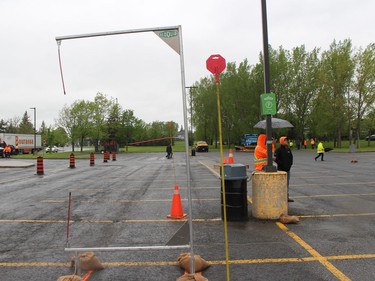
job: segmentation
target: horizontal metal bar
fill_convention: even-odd
[[[64,251],[69,252],[74,252],[93,251],[117,251],[138,250],[158,250],[179,249],[183,249],[190,248],[190,245],[177,245],[175,246],[144,246],[124,247],[103,247],[73,248],[65,248]]]
[[[158,27],[150,28],[136,29],[117,31],[107,32],[91,33],[87,34],[73,35],[61,36],[55,37],[55,40],[58,41],[73,39],[85,38],[94,37],[104,36],[117,35],[135,33],[150,32],[166,30],[178,30],[180,26],[170,26],[168,27]]]

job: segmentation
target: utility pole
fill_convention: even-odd
[[[261,0],[262,8],[262,19],[263,41],[263,51],[264,61],[263,59],[264,67],[264,83],[265,93],[271,93],[270,80],[269,57],[268,35],[267,18],[266,0]],[[277,170],[275,166],[273,166],[272,149],[272,124],[271,115],[267,113],[266,118],[266,133],[267,143],[266,141],[267,147],[267,165],[263,168],[267,172],[276,172]]]
[[[34,148],[33,153],[35,156],[36,152],[36,107],[33,107],[29,108],[34,110]]]
[[[193,145],[193,121],[192,116],[193,112],[192,103],[193,102],[192,89],[194,89],[199,88],[195,86],[191,86],[189,87],[184,87],[189,89],[190,106],[190,134],[191,144],[189,143],[190,144],[188,145]]]

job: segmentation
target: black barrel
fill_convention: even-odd
[[[226,211],[227,221],[243,221],[248,219],[248,212],[247,189],[247,181],[246,166],[242,164],[224,164],[224,179],[225,189]],[[222,219],[224,219],[224,207],[223,188],[221,188],[221,207]]]
[[[196,149],[194,148],[192,148],[191,152],[191,156],[195,156],[196,154]]]

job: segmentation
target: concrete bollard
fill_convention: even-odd
[[[287,173],[282,171],[274,172],[262,172],[255,172],[252,177],[252,216],[259,219],[278,219],[281,214],[288,215],[287,182]]]

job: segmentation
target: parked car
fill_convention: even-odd
[[[368,136],[364,139],[367,141],[370,139],[370,141],[375,141],[375,134]]]
[[[208,144],[204,141],[199,141],[195,144],[195,148],[197,152],[208,152],[209,148]]]
[[[57,153],[58,152],[58,148],[55,146],[51,147],[46,147],[45,151],[46,153],[51,152],[52,153],[53,152]]]

